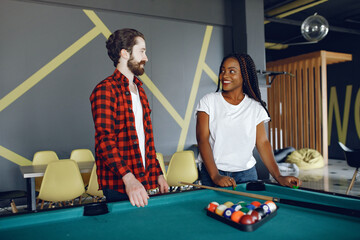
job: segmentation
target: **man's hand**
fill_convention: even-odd
[[[161,193],[164,193],[169,192],[169,186],[163,175],[159,175],[158,179],[159,189]]]
[[[146,206],[148,203],[148,199],[149,197],[144,187],[135,177],[132,173],[127,173],[123,178],[123,180],[125,184],[126,192],[128,196],[130,201],[133,206],[142,207]]]

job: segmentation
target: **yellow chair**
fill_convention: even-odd
[[[166,172],[166,170],[164,162],[163,154],[162,153],[158,153],[157,151],[156,155],[156,159],[157,159],[159,163],[164,176],[165,180],[167,179]]]
[[[46,165],[54,161],[58,161],[59,159],[57,155],[54,151],[39,151],[35,153],[33,158],[32,165]],[[38,191],[40,190],[41,185],[43,178],[44,177],[39,177],[35,178],[35,190]]]
[[[82,195],[85,191],[84,183],[83,182],[78,165],[74,160],[68,159],[63,160],[55,161],[48,164],[39,193],[38,198],[44,201],[55,202],[59,202],[72,201],[76,198]],[[44,207],[42,202],[41,209]],[[52,207],[50,203],[49,208]]]
[[[75,162],[86,162],[95,161],[94,157],[92,153],[89,149],[75,149],[71,152],[70,159],[77,161]],[[86,186],[89,184],[90,176],[92,174],[88,173],[81,173],[85,186]]]
[[[95,164],[92,170],[90,178],[88,187],[86,191],[87,194],[92,196],[94,200],[94,202],[97,202],[97,200],[103,198],[104,196],[103,191],[101,190],[99,190],[99,188],[96,171],[96,166]]]
[[[198,172],[193,151],[187,150],[188,151],[183,151],[177,152],[173,154],[168,167],[167,172],[167,181],[170,187],[171,186],[183,186],[183,184],[179,184],[180,181],[191,183],[195,182],[198,178]]]
[[[89,149],[75,149],[71,152],[70,159],[76,160],[74,161],[78,162],[84,162],[95,161],[94,157],[92,153]]]

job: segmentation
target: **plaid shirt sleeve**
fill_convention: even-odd
[[[105,81],[98,85],[94,90],[90,98],[95,128],[96,150],[99,156],[113,173],[111,174],[119,175],[119,173],[122,177],[128,173],[131,172],[124,159],[121,155],[121,151],[122,150],[118,149],[117,137],[115,132],[116,106],[118,100],[114,91],[111,84]]]

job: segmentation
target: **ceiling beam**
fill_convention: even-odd
[[[294,20],[281,18],[269,17],[265,17],[265,20],[271,22],[290,25],[300,26],[303,24],[301,23],[303,22]],[[329,29],[330,31],[346,33],[360,35],[360,31],[358,30],[346,28],[333,26],[330,26]]]
[[[312,7],[328,1],[329,0],[316,0],[318,1],[310,0],[296,0],[296,1],[286,4],[281,7],[272,10],[268,12],[265,12],[265,16],[272,17],[283,18]],[[269,21],[264,21],[264,25],[265,24],[269,23]]]

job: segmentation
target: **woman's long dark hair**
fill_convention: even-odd
[[[239,62],[241,73],[243,80],[243,92],[249,96],[251,98],[257,101],[263,106],[267,113],[270,118],[270,115],[266,107],[266,103],[261,99],[261,95],[259,87],[255,64],[251,57],[249,55],[242,53],[243,54],[233,53],[223,58],[221,63],[219,73],[219,77],[224,63],[228,58],[233,58],[237,60]],[[218,84],[216,92],[220,91],[220,77],[218,80]]]

